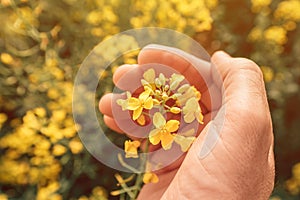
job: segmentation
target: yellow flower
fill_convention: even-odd
[[[158,88],[162,88],[160,87],[165,86],[166,82],[166,76],[165,78],[164,74],[160,73],[158,78],[155,78],[154,83],[155,81],[155,86]]]
[[[155,174],[150,172],[146,172],[143,177],[143,181],[145,184],[150,183],[157,183],[159,180],[158,176]]]
[[[139,95],[139,98],[132,97],[128,99],[128,103],[127,108],[128,110],[132,110],[133,112],[133,120],[135,120],[139,118],[142,113],[142,112],[144,108],[149,110],[150,109],[153,107],[153,100],[151,96],[150,97],[151,90],[149,89],[147,89]]]
[[[155,75],[155,71],[152,67],[151,69],[148,69],[145,73],[144,71],[143,78],[145,78],[141,80],[141,84],[143,85],[145,90],[148,88],[149,89],[153,91],[157,90],[156,89],[156,85],[157,86],[155,83],[156,80]]]
[[[53,155],[57,156],[61,156],[62,155],[67,151],[66,147],[62,146],[64,145],[57,144],[55,145],[54,145],[52,153],[53,153]]]
[[[263,33],[262,29],[258,27],[253,27],[248,36],[248,39],[251,41],[256,41],[261,39],[263,34]]]
[[[83,150],[83,146],[79,139],[77,138],[72,139],[69,143],[69,146],[71,151],[73,154],[77,154],[81,152]]]
[[[274,76],[274,72],[273,72],[272,68],[271,68],[267,66],[261,66],[261,69],[263,73],[263,75],[265,82],[270,82],[272,81]]]
[[[4,113],[0,113],[0,128],[1,130],[2,126],[7,119],[7,115]]]
[[[125,99],[119,99],[116,101],[118,105],[120,105],[121,106],[123,111],[127,110],[128,105],[128,101],[131,97],[130,91],[129,93],[127,90],[126,95],[127,95],[127,99],[123,100]]]
[[[252,11],[254,12],[258,12],[264,7],[266,7],[270,5],[271,1],[272,0],[251,0],[252,6]]]
[[[203,124],[203,117],[201,109],[196,98],[194,97],[188,100],[183,108],[184,120],[186,123],[190,123],[197,119],[197,121],[201,124]]]
[[[138,158],[138,154],[137,149],[140,145],[141,143],[138,141],[134,141],[126,140],[124,146],[125,146],[124,149],[126,154],[125,157],[128,158]]]
[[[176,120],[169,120],[168,123],[162,115],[162,114],[158,112],[156,112],[153,117],[153,123],[156,128],[149,133],[149,139],[152,145],[157,145],[160,141],[162,146],[164,150],[170,149],[174,140],[174,136],[170,133],[177,131],[179,127],[180,122]]]
[[[200,100],[201,96],[201,93],[193,86],[188,85],[190,84],[185,84],[178,88],[177,93],[176,93],[172,96],[176,98],[174,99],[177,99],[176,103],[181,106],[185,104],[189,99],[194,97],[195,98],[198,100]]]
[[[42,107],[38,107],[34,109],[34,112],[37,116],[41,117],[45,117],[46,116],[46,112],[45,108]]]
[[[300,191],[299,186],[296,180],[292,178],[290,179],[288,179],[285,184],[286,184],[286,187],[287,189],[291,194],[295,195],[299,194]]]
[[[8,200],[8,198],[6,194],[0,194],[0,200]]]
[[[97,186],[92,190],[92,194],[90,198],[91,199],[106,200],[108,199],[107,195],[108,196],[106,191],[103,187]]]
[[[285,1],[281,1],[278,5],[277,9],[276,9],[274,14],[275,16],[275,18],[280,19],[291,20],[296,22],[300,21],[300,14],[299,10],[300,8],[300,4],[299,0],[287,0]]]
[[[172,74],[171,78],[170,79],[170,90],[175,90],[184,79],[184,76],[179,74]]]
[[[6,53],[1,53],[0,58],[0,59],[2,62],[3,63],[9,65],[13,64],[14,60],[12,56],[10,54]]]
[[[300,185],[300,162],[296,164],[295,164],[292,169],[293,178],[294,178],[298,181],[299,187]]]
[[[282,45],[286,43],[288,39],[287,36],[287,32],[283,27],[277,26],[272,26],[268,28],[267,28],[264,33],[264,36],[267,40],[272,41],[280,45]]]
[[[144,85],[143,83],[154,84],[155,80],[155,70],[151,68],[152,69],[149,69],[145,72],[144,72],[142,81],[141,81],[143,85]]]

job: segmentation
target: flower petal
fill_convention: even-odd
[[[133,111],[133,120],[135,120],[139,118],[142,112],[143,108],[142,107],[138,107],[137,109]]]
[[[156,112],[153,117],[153,123],[156,128],[163,128],[163,127],[166,123],[166,121],[164,117],[163,117],[161,113],[157,112]]]
[[[161,133],[159,129],[156,129],[152,130],[149,134],[149,140],[151,144],[156,145],[160,142],[160,139]]]
[[[124,146],[124,150],[126,154],[125,155],[126,158],[138,158],[138,154],[137,149],[140,145],[140,142],[138,141],[134,141],[126,140]]]
[[[137,149],[141,144],[140,141],[135,140],[134,142],[133,140],[133,147],[134,145]]]
[[[144,104],[144,108],[148,109],[148,110],[152,108],[153,106],[153,102],[152,97],[148,97],[145,101]]]
[[[168,132],[174,132],[178,130],[180,122],[177,120],[170,120],[166,123],[165,127]]]
[[[160,81],[162,86],[164,86],[166,82],[166,76],[165,78],[164,74],[160,73],[158,78]]]
[[[174,140],[174,136],[172,134],[168,133],[164,133],[163,135],[162,133],[161,140],[161,144],[164,150],[167,150],[171,148],[172,146],[172,144]]]
[[[145,184],[150,183],[157,183],[159,180],[158,176],[155,174],[150,172],[146,172],[143,177],[143,181]]]
[[[146,122],[146,119],[144,115],[142,113],[139,118],[137,120],[138,124],[144,126]]]
[[[186,123],[190,123],[194,121],[195,120],[195,116],[193,112],[190,112],[184,115],[184,120]]]
[[[128,99],[128,103],[127,108],[129,110],[135,110],[140,107],[140,103],[141,104],[139,99],[135,98],[136,97],[132,97]]]
[[[174,141],[178,144],[180,145],[182,151],[185,152],[189,149],[191,145],[194,141],[196,138],[197,137],[189,136],[191,137],[187,137],[180,135],[176,134],[175,136],[174,134]]]
[[[121,106],[123,111],[127,110],[128,104],[128,100],[126,99],[127,100],[122,99],[118,99],[116,102],[117,104]]]
[[[149,89],[147,89],[139,95],[139,99],[144,102],[149,96],[151,92],[151,90]]]
[[[200,124],[203,124],[203,118],[204,118],[202,113],[200,111],[198,112],[197,113],[196,111],[195,116],[197,120]]]
[[[182,94],[183,93],[187,91],[191,86],[189,84],[185,84],[181,86],[177,91]]]
[[[143,77],[146,81],[150,83],[154,83],[155,75],[155,70],[151,68],[152,69],[148,69],[143,75]]]

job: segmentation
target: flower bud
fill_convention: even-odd
[[[181,112],[181,109],[177,107],[171,107],[170,112],[175,113],[173,114],[177,114]]]

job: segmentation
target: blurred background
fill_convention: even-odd
[[[117,188],[114,178],[115,171],[106,167],[92,157],[84,148],[78,137],[72,115],[72,94],[74,77],[84,59],[96,44],[113,35],[127,29],[151,26],[169,28],[187,34],[196,40],[211,54],[217,50],[224,50],[234,56],[242,56],[254,60],[261,68],[263,72],[274,126],[276,163],[276,181],[271,200],[285,199],[289,200],[300,199],[300,27],[300,0],[196,0],[154,0],[150,1],[140,0],[0,0],[0,169],[0,200],[11,199],[36,199],[40,200],[81,199],[111,199],[110,191]],[[98,88],[96,102],[102,94],[112,89],[111,76],[120,63],[135,63],[137,52],[131,52],[112,64],[110,68],[102,73],[101,79],[107,84]],[[120,139],[110,129],[106,134],[118,143]]]

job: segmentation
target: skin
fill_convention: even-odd
[[[205,122],[204,126],[199,127],[199,135],[187,153],[171,165],[158,172],[159,182],[155,184],[146,184],[140,192],[138,199],[235,199],[264,200],[269,198],[274,186],[274,173],[273,134],[270,115],[262,73],[257,65],[250,60],[243,58],[234,58],[221,51],[214,53],[211,59],[212,67],[202,67],[203,75],[199,75],[191,64],[195,65],[201,61],[179,50],[156,45],[148,46],[140,52],[138,60],[139,65],[126,65],[119,68],[114,75],[114,81],[117,85],[123,74],[135,68],[139,71],[145,63],[159,63],[170,66],[184,74],[188,81],[199,89],[202,94],[201,100]],[[104,119],[107,126],[120,133],[124,133],[118,126],[112,113],[112,94],[107,94],[99,101],[99,109],[104,115]],[[217,99],[213,107],[209,96]],[[211,138],[218,138],[212,142]],[[201,76],[206,76],[205,81]]]

